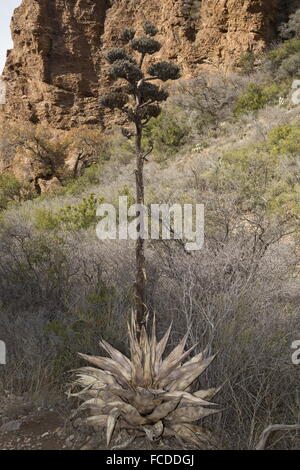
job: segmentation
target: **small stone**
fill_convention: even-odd
[[[0,428],[0,432],[14,432],[19,430],[21,426],[22,422],[21,420],[17,420],[15,421],[11,421],[2,425]]]

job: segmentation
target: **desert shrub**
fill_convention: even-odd
[[[270,221],[274,216],[272,231],[277,225],[278,237],[282,230],[288,232],[297,222],[297,217],[299,204],[298,183],[297,173],[291,169],[297,165],[297,156],[293,154],[287,163],[281,150],[288,149],[288,143],[283,144],[281,138],[288,130],[279,128],[274,130],[269,134],[267,143],[254,145],[238,149],[224,154],[217,169],[211,175],[211,183],[216,185],[215,190],[219,194],[226,193],[234,196],[236,207],[250,222],[258,230],[259,223],[266,236],[267,230],[262,228],[264,224],[270,227]]]
[[[8,208],[9,204],[16,202],[20,202],[24,200],[32,199],[34,196],[34,192],[30,186],[22,183],[14,176],[10,174],[2,174],[0,177],[0,211]]]
[[[239,116],[246,113],[256,112],[261,109],[268,105],[273,105],[277,103],[280,97],[285,97],[289,90],[289,86],[283,83],[274,83],[269,85],[263,86],[255,83],[251,83],[247,88],[245,92],[237,99],[236,104],[234,110],[235,115]]]
[[[58,311],[64,304],[64,299],[61,294],[70,273],[66,263],[66,244],[62,237],[50,233],[46,235],[33,234],[32,228],[20,225],[16,227],[4,224],[1,230],[1,244],[2,262],[0,272],[1,300],[3,306],[9,306],[13,301],[15,305],[22,305],[25,310],[32,308],[32,299],[34,299],[34,307],[38,308],[48,302],[49,308],[54,306]],[[16,237],[13,242],[11,237]]]
[[[300,38],[300,9],[298,9],[295,13],[290,16],[290,18],[288,22],[283,24],[280,28],[280,34],[283,39],[289,39],[294,37],[299,38]]]
[[[280,79],[284,79],[292,77],[295,78],[300,76],[300,52],[298,53],[293,55],[284,60],[281,64],[278,70],[278,76]]]
[[[238,60],[237,66],[239,69],[241,74],[246,75],[251,75],[255,70],[255,65],[257,58],[254,52],[252,51],[248,51],[244,54],[243,54],[239,61]]]
[[[42,230],[54,230],[58,228],[59,226],[59,222],[58,217],[55,212],[54,213],[51,209],[43,208],[45,207],[40,207],[35,210],[34,219],[37,229]]]
[[[55,352],[51,346],[49,339],[45,333],[45,326],[47,323],[47,309],[37,307],[33,310],[25,307],[19,312],[12,308],[5,308],[1,305],[0,312],[0,318],[1,324],[0,335],[5,341],[8,353],[8,367],[0,367],[0,393],[9,392],[15,396],[24,394],[29,400],[35,400],[37,396],[42,396],[48,401],[52,392],[56,397],[57,391],[60,386],[54,378],[51,364],[54,358]]]
[[[202,0],[182,0],[180,7],[181,11],[181,12],[186,20],[191,20],[189,21],[196,20],[199,16],[202,4]]]
[[[271,131],[270,131],[267,137],[268,139],[268,144],[271,152],[277,155],[288,155],[296,157],[299,155],[300,149],[300,129],[298,125],[284,125],[276,127]]]
[[[300,53],[300,39],[296,38],[284,42],[280,45],[271,50],[267,55],[267,58],[270,62],[274,70],[278,70],[276,69],[282,64],[284,60],[288,59],[290,57]]]
[[[155,151],[159,154],[163,155],[166,153],[176,153],[187,141],[189,131],[189,127],[175,115],[171,112],[163,111],[159,117],[155,119],[151,119],[145,130],[145,140],[146,145],[149,141],[153,142]]]
[[[118,197],[123,196],[127,196],[128,203],[128,207],[129,207],[134,204],[135,204],[135,197],[133,194],[132,189],[127,185],[125,185],[118,189],[117,193]],[[116,207],[118,207],[118,199],[116,198],[114,202]]]
[[[174,95],[172,99],[178,111],[181,111],[182,117],[191,129],[189,134],[207,134],[212,129],[216,128],[218,124],[231,116],[233,107],[236,100],[241,91],[245,86],[245,81],[244,77],[234,75],[226,77],[220,74],[210,74],[202,73],[194,79],[182,81],[174,90]]]
[[[53,372],[56,377],[61,377],[63,373],[68,371],[83,364],[77,353],[81,351],[87,351],[91,354],[98,354],[99,350],[99,332],[112,343],[119,346],[124,349],[121,339],[125,334],[126,328],[125,317],[117,320],[115,316],[115,305],[117,297],[114,287],[106,286],[105,282],[100,282],[100,284],[91,288],[86,294],[84,301],[84,307],[80,306],[76,306],[70,311],[65,313],[61,318],[50,321],[45,327],[45,331],[50,338],[55,341],[55,352],[52,364]],[[118,329],[115,328],[115,321],[118,321]]]
[[[66,230],[86,230],[90,227],[96,224],[97,220],[96,213],[98,205],[103,202],[103,198],[97,197],[92,193],[86,198],[84,197],[81,203],[77,205],[71,205],[69,204],[55,212],[46,208],[38,208],[35,213],[35,224],[38,229],[47,230],[53,230],[58,228]]]
[[[8,174],[0,175],[0,210],[6,209],[10,201],[19,200],[20,202],[21,196],[21,192],[22,186],[20,182],[13,176]]]
[[[207,241],[206,247],[200,253],[196,253],[193,261],[174,246],[172,250],[161,246],[157,251],[164,268],[161,272],[161,282],[156,282],[152,299],[155,312],[166,312],[158,318],[166,326],[168,322],[167,311],[171,312],[177,328],[183,335],[186,324],[191,326],[190,345],[199,340],[199,351],[209,344],[209,351],[219,350],[219,354],[211,371],[201,380],[201,384],[213,386],[221,379],[224,385],[216,400],[226,408],[222,416],[214,418],[205,424],[213,428],[221,437],[225,448],[246,449],[253,448],[257,442],[260,433],[268,424],[276,422],[297,422],[299,413],[298,384],[300,371],[291,362],[291,344],[299,335],[297,298],[284,294],[290,274],[296,268],[292,253],[288,250],[277,247],[264,255],[253,270],[254,263],[250,252],[245,251],[248,236],[245,231],[235,238],[216,245],[212,240]],[[288,447],[292,445],[291,441],[284,441],[279,444],[275,442],[275,448]]]
[[[76,206],[69,205],[59,211],[58,216],[59,224],[68,230],[73,230],[86,229],[95,224],[96,222],[96,213],[98,204],[104,200],[100,197],[96,197],[93,193],[87,198],[83,198],[83,202]]]
[[[54,192],[59,195],[78,195],[82,193],[87,190],[91,186],[100,184],[101,178],[101,172],[103,164],[102,162],[100,163],[94,163],[89,167],[85,169],[82,175],[77,178],[72,178],[66,179],[63,183],[63,185]]]

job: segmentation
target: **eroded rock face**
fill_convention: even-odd
[[[13,51],[9,51],[4,76],[7,86],[7,103],[4,108],[5,115],[12,119],[45,124],[64,129],[83,124],[101,123],[98,105],[99,96],[107,85],[103,55],[105,49],[115,43],[121,30],[125,27],[131,26],[139,30],[146,18],[159,26],[160,34],[158,38],[164,45],[160,54],[163,58],[173,60],[180,64],[184,75],[194,74],[202,67],[211,63],[226,70],[232,66],[242,53],[250,49],[260,49],[273,40],[276,33],[276,23],[279,15],[278,4],[282,0],[101,0],[25,0],[15,11],[11,26],[14,43]]]
[[[5,112],[13,118],[30,121],[34,123],[47,122],[55,127],[66,128],[71,127],[73,122],[77,124],[99,122],[99,111],[97,105],[99,82],[101,75],[101,42],[109,1],[105,0],[96,1],[84,0],[23,0],[21,6],[15,10],[11,26],[14,43],[14,49],[9,51],[3,78],[7,81],[7,103],[5,107]]]
[[[14,47],[8,54],[3,79],[6,86],[6,105],[0,104],[0,120],[4,121],[2,131],[7,124],[14,126],[16,120],[32,134],[32,126],[44,133],[47,126],[51,136],[50,143],[55,142],[55,135],[70,135],[83,125],[96,124],[98,128],[113,124],[111,114],[103,116],[99,108],[99,97],[110,87],[104,54],[107,49],[117,44],[120,33],[124,28],[133,27],[139,34],[146,19],[156,24],[159,30],[158,40],[164,45],[155,59],[171,60],[179,64],[184,77],[192,76],[203,69],[229,71],[242,55],[249,50],[257,51],[262,49],[273,41],[276,36],[278,24],[297,8],[299,0],[23,0],[21,6],[15,10],[11,25]],[[76,141],[69,153],[60,154],[59,167],[48,159],[25,148],[22,142],[13,149],[6,146],[6,136],[0,144],[0,173],[13,172],[19,179],[33,184],[40,193],[59,184],[60,170],[74,172],[80,155],[80,163],[85,165],[81,148],[76,148]]]

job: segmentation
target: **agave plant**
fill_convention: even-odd
[[[152,442],[164,436],[174,436],[181,440],[192,442],[199,447],[212,447],[213,440],[209,432],[193,423],[220,411],[211,407],[212,403],[208,401],[220,390],[215,388],[191,392],[192,385],[211,363],[215,356],[205,358],[205,353],[201,352],[184,363],[195,347],[184,351],[188,336],[188,332],[167,357],[163,358],[171,330],[172,324],[161,340],[157,342],[155,318],[153,320],[152,332],[149,336],[144,326],[138,335],[136,319],[133,314],[131,322],[128,326],[130,350],[130,359],[102,339],[100,344],[110,357],[88,356],[80,353],[81,357],[97,367],[84,367],[76,370],[76,378],[71,387],[70,395],[78,397],[84,401],[76,412],[90,409],[90,415],[85,419],[85,423],[97,429],[106,428],[107,442],[108,446],[116,427],[119,431],[124,429],[135,438],[144,433]]]

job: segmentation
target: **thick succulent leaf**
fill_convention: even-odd
[[[91,416],[87,418],[86,417],[85,423],[88,425],[90,425],[96,428],[102,428],[107,426],[107,420],[108,416],[106,415],[94,415],[96,416]]]
[[[115,361],[111,359],[105,357],[95,356],[90,356],[83,354],[79,353],[80,357],[95,365],[101,369],[110,371],[118,382],[125,387],[129,385],[131,377],[124,369],[121,369],[119,364]]]
[[[113,385],[118,385],[116,380],[113,376],[109,371],[105,371],[91,367],[85,367],[78,369],[77,374],[78,377],[91,377],[95,379],[99,382],[99,387],[102,382],[102,384]]]
[[[185,335],[180,342],[162,362],[160,369],[164,370],[165,369],[173,362],[178,360],[182,354],[185,348],[186,343],[189,335],[189,330]]]
[[[159,372],[156,379],[156,383],[158,386],[163,388],[173,380],[172,375],[170,379],[170,374],[176,369],[180,370],[181,364],[184,360],[193,350],[196,346],[197,345],[195,345],[191,347],[191,348],[176,359],[169,363],[163,362],[162,366],[160,367]]]
[[[203,360],[205,356],[205,351],[201,351],[201,352],[197,354],[184,364],[187,365],[193,364],[195,363]]]
[[[141,330],[140,341],[141,349],[143,352],[143,384],[139,384],[144,387],[146,386],[150,386],[152,383],[152,373],[151,360],[150,345],[148,336],[145,327],[143,326]]]
[[[173,392],[167,392],[157,397],[164,401],[169,400],[180,400],[180,405],[184,404],[188,404],[196,406],[198,405],[201,406],[209,406],[213,404],[201,398],[187,392],[181,391],[177,391]]]
[[[97,379],[94,377],[87,375],[78,375],[74,383],[75,384],[80,385],[86,387],[91,386],[98,383],[98,379]],[[102,381],[101,384],[103,384]]]
[[[134,400],[136,393],[132,390],[126,390],[120,387],[108,387],[108,385],[105,389],[105,390],[110,392],[128,402],[130,402]]]
[[[155,370],[156,356],[157,341],[156,334],[156,317],[154,313],[153,317],[152,332],[150,343],[150,348],[151,362],[153,378],[157,373],[158,371]]]
[[[105,351],[109,354],[112,359],[118,363],[119,363],[120,367],[123,367],[130,376],[131,374],[131,363],[129,359],[119,351],[104,340],[100,340],[100,344]]]
[[[203,360],[204,356],[203,357],[203,352],[201,352],[199,353],[194,356],[184,364],[184,366],[188,366],[192,364],[201,362]]]
[[[163,421],[159,421],[153,425],[149,426],[143,426],[143,430],[144,430],[147,437],[152,442],[157,440],[162,434],[164,430],[164,426],[162,422]]]
[[[169,377],[174,377],[174,381],[166,387],[168,391],[177,391],[184,390],[197,378],[203,373],[213,360],[216,356],[212,356],[207,359],[185,365],[178,369],[177,369],[170,374]]]
[[[135,427],[147,424],[147,422],[146,418],[141,416],[137,411],[138,410],[133,409],[122,416],[122,419],[126,422],[131,426]]]
[[[211,449],[215,448],[213,439],[210,432],[200,427],[193,425],[184,423],[186,424],[178,424],[170,425],[170,430],[176,438],[178,436],[185,441],[194,443],[198,448],[203,449]]]
[[[117,408],[113,408],[109,414],[108,416],[107,423],[107,435],[106,433],[107,441],[107,446],[109,445],[119,416],[120,416],[120,412]]]
[[[136,393],[132,402],[133,406],[137,409],[140,414],[144,415],[149,414],[159,403],[160,405],[160,400],[159,400],[145,388],[138,387],[136,391]]]
[[[217,387],[219,388],[212,388],[205,390],[199,390],[193,393],[194,396],[204,399],[210,399],[214,397],[214,396],[218,394],[222,387]]]
[[[130,325],[128,322],[128,331],[130,350],[131,353],[132,381],[133,384],[141,384],[143,380],[143,356],[140,344],[137,338],[136,326],[134,322],[134,317],[133,317]]]
[[[166,347],[170,334],[172,326],[172,323],[171,323],[168,329],[163,337],[159,342],[157,345],[156,352],[155,371],[155,373],[157,373],[160,367],[162,361],[162,357]]]
[[[86,400],[91,398],[95,398],[99,396],[99,389],[95,388],[87,387],[78,392],[70,393],[68,393],[68,396],[71,397],[76,397],[82,400]],[[75,381],[74,384],[74,385],[78,385]]]
[[[105,403],[102,399],[98,398],[90,398],[81,404],[79,408],[80,411],[83,410],[91,408],[96,408],[101,409],[104,407]]]
[[[147,422],[150,423],[154,423],[167,417],[170,413],[176,409],[179,403],[179,402],[178,398],[177,400],[165,402],[157,406],[153,412],[147,416]]]
[[[218,410],[209,408],[187,406],[178,408],[169,414],[165,419],[167,422],[178,423],[187,423],[200,420],[206,417],[220,412],[222,410]]]

